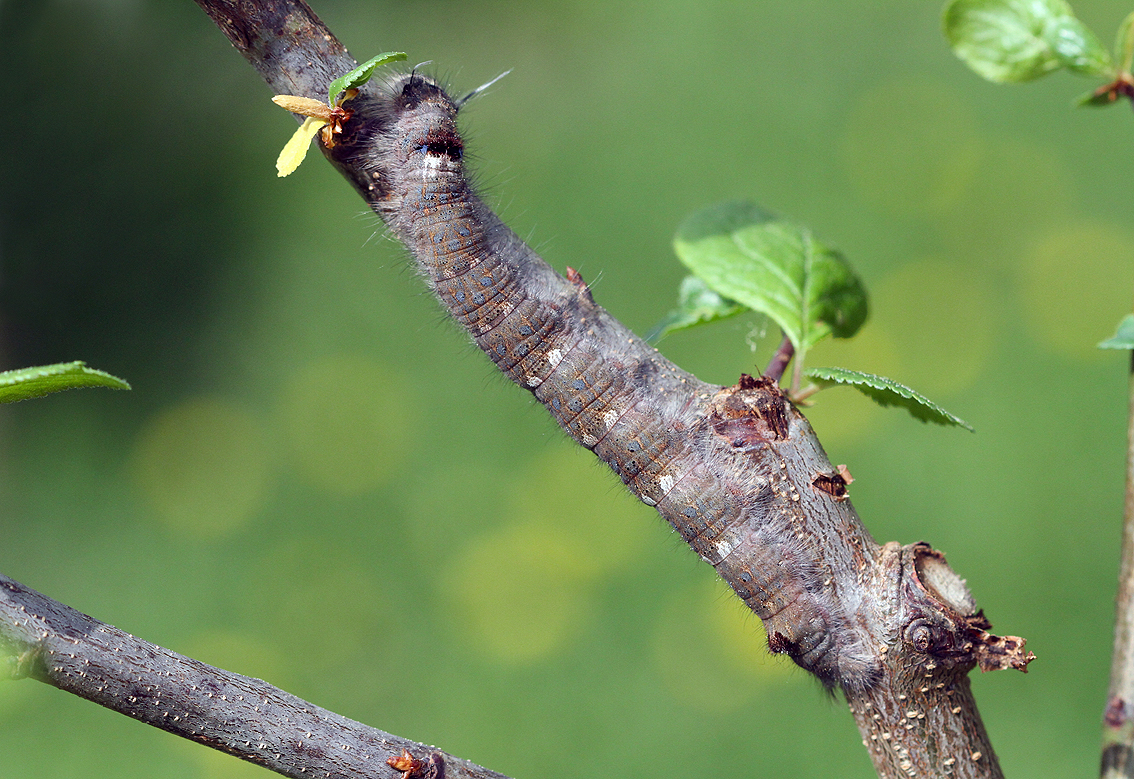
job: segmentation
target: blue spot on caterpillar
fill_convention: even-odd
[[[332,151],[364,169],[367,180],[356,183],[396,236],[409,248],[431,289],[476,343],[511,380],[533,393],[571,437],[601,458],[642,501],[655,508],[764,621],[771,651],[787,654],[826,683],[857,691],[872,687],[881,676],[879,656],[862,616],[841,604],[857,602],[850,591],[863,554],[875,544],[870,538],[840,539],[822,510],[804,514],[809,501],[830,498],[809,487],[814,474],[802,472],[819,459],[832,470],[821,450],[800,453],[810,429],[773,382],[745,377],[734,387],[712,386],[677,368],[597,305],[576,271],[560,277],[474,194],[463,169],[464,145],[457,128],[458,104],[432,79],[414,72],[372,87],[350,103],[359,124]]]

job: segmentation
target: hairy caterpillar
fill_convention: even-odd
[[[516,236],[474,193],[464,174],[464,145],[456,127],[460,102],[452,100],[434,80],[416,73],[395,77],[350,103],[366,130],[351,134],[334,150],[366,173],[357,184],[397,237],[408,246],[434,293],[503,372],[543,403],[569,435],[608,464],[634,494],[657,510],[764,621],[771,651],[787,654],[827,684],[863,691],[880,678],[880,663],[861,615],[841,604],[857,602],[852,591],[835,592],[876,546],[870,537],[835,538],[836,521],[824,523],[822,512],[837,512],[839,503],[812,487],[818,461],[832,471],[824,453],[808,442],[808,424],[771,381],[744,376],[733,388],[710,385],[677,368],[597,305],[577,272],[562,278]]]

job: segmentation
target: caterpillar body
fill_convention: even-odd
[[[764,621],[771,651],[788,654],[827,685],[862,691],[880,679],[880,662],[861,617],[844,606],[849,593],[836,597],[836,569],[851,570],[877,548],[864,530],[861,538],[835,538],[803,510],[838,511],[843,504],[810,493],[815,461],[829,464],[823,451],[806,451],[808,424],[771,381],[744,377],[733,387],[710,386],[676,367],[597,305],[576,272],[560,277],[476,196],[464,172],[464,144],[456,128],[459,105],[433,79],[415,73],[395,77],[350,103],[365,130],[351,134],[334,149],[367,173],[357,184],[394,233],[409,248],[432,290],[478,345],[511,380],[533,393],[572,438],[602,459],[643,502],[655,508]]]

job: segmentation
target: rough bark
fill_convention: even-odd
[[[464,174],[463,143],[455,121],[459,107],[431,78],[412,73],[370,83],[344,106],[353,113],[327,156],[410,249],[432,290],[500,369],[544,404],[568,434],[607,463],[635,495],[658,511],[764,621],[771,651],[787,654],[829,686],[842,688],[880,776],[999,777],[1000,771],[965,678],[970,669],[1024,668],[1031,657],[1020,638],[996,638],[959,577],[927,544],[878,546],[859,520],[848,497],[846,482],[830,462],[807,422],[770,377],[743,377],[732,387],[709,386],[673,365],[598,306],[578,273],[557,274],[511,232],[472,191]],[[355,63],[305,5],[297,0],[197,0],[276,93],[323,99],[329,82]]]
[[[422,763],[412,775],[426,779],[502,779],[508,778],[425,745],[385,733],[309,703],[260,680],[221,670],[147,642],[50,599],[0,574],[0,651],[12,659],[7,668],[0,664],[0,679],[30,677],[75,694],[153,726],[295,778],[371,779],[399,774],[387,761],[399,759],[405,750]]]
[[[453,100],[430,78],[413,74],[370,84],[345,105],[353,112],[341,140],[325,152],[412,253],[434,293],[502,371],[544,404],[568,434],[607,463],[639,499],[658,510],[764,621],[771,651],[785,653],[829,685],[842,687],[881,776],[1000,776],[1000,771],[964,676],[972,668],[1024,668],[1029,659],[1021,639],[995,637],[963,584],[939,555],[923,544],[877,546],[854,511],[843,483],[806,421],[771,379],[743,377],[732,387],[709,386],[670,363],[596,304],[578,273],[556,274],[477,198],[463,172],[463,143],[455,120],[462,101]],[[223,28],[275,90],[316,97],[336,73],[304,67],[302,74],[270,72],[259,59],[265,33],[256,16],[226,17]],[[310,12],[298,3],[271,3],[275,30],[290,27],[283,19],[291,9],[303,22],[289,28],[308,29]],[[216,18],[221,15],[213,0],[198,0]],[[297,59],[310,64],[314,52]],[[301,36],[290,44],[305,49]]]

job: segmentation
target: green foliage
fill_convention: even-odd
[[[86,367],[85,363],[78,361],[0,372],[0,403],[10,403],[46,395],[51,393],[70,389],[88,387],[107,387],[115,389],[130,389],[130,385],[123,380],[101,371]]]
[[[767,315],[779,325],[794,347],[795,373],[790,394],[798,402],[823,388],[840,384],[853,386],[882,406],[902,406],[918,419],[973,429],[966,423],[906,386],[883,377],[839,368],[801,369],[807,351],[826,336],[852,337],[866,320],[868,305],[865,289],[841,253],[815,240],[809,229],[780,220],[756,205],[743,201],[733,201],[706,208],[688,217],[678,229],[674,247],[681,261],[694,273],[682,281],[677,306],[652,330],[653,336],[710,322],[750,309]],[[815,378],[815,384],[800,392],[799,375]]]
[[[972,432],[973,428],[966,422],[910,388],[887,378],[852,370],[841,368],[828,367],[807,369],[804,374],[815,380],[820,387],[843,385],[852,386],[882,406],[898,406],[904,408],[914,417],[924,422],[931,422],[946,426],[960,426]]]
[[[666,315],[648,334],[647,340],[654,340],[672,332],[726,318],[746,310],[746,307],[732,300],[723,297],[708,287],[703,280],[693,275],[688,275],[682,281],[679,288],[677,306]]]
[[[404,52],[385,52],[358,66],[331,82],[329,89],[329,98],[326,104],[307,97],[288,95],[277,95],[272,98],[273,102],[287,110],[307,117],[289,140],[278,157],[276,165],[279,177],[285,177],[295,171],[305,158],[310,144],[316,133],[321,133],[326,147],[331,148],[335,143],[334,136],[342,132],[342,124],[350,115],[350,111],[342,109],[340,103],[354,96],[353,90],[369,81],[378,66],[407,58]]]
[[[352,70],[330,83],[328,104],[333,106],[341,92],[359,87],[369,81],[375,69],[379,66],[393,62],[407,60],[407,54],[403,52],[384,52],[361,64]]]
[[[1103,349],[1134,349],[1134,314],[1129,314],[1119,323],[1115,335],[1108,339],[1098,344],[1098,348]]]
[[[1117,33],[1115,47],[1115,59],[1119,62],[1118,73],[1130,73],[1134,60],[1134,12],[1132,12],[1122,22]]]
[[[953,0],[946,7],[943,19],[944,31],[956,55],[980,76],[995,82],[1025,82],[1062,68],[1089,75],[1110,76],[1114,71],[1110,56],[1096,37],[1074,15],[1069,5],[1063,0]]]
[[[771,317],[791,340],[799,360],[816,343],[829,335],[851,337],[860,327],[867,317],[867,295],[842,254],[816,240],[809,229],[780,220],[752,203],[733,201],[704,209],[688,217],[679,228],[674,243],[678,257],[707,287],[723,298]]]
[[[1134,62],[1134,13],[1130,13],[1120,25],[1116,38],[1115,49],[1115,58],[1119,65],[1114,80],[1083,96],[1078,100],[1079,105],[1094,106],[1103,106],[1115,103],[1120,96],[1134,100],[1134,75],[1130,72]]]

